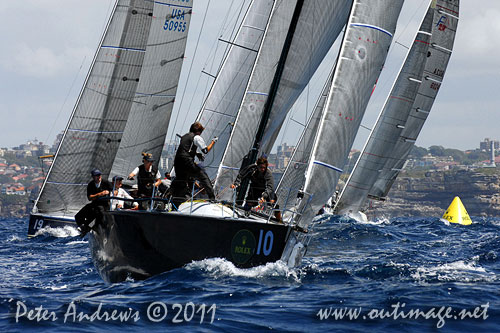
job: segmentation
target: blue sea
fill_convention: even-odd
[[[472,217],[473,224],[469,226],[449,225],[434,217],[382,219],[363,223],[343,217],[323,215],[319,220],[302,266],[292,269],[280,262],[250,269],[238,269],[229,262],[216,258],[197,262],[143,281],[128,281],[117,284],[105,284],[92,264],[87,240],[79,238],[73,228],[48,230],[32,240],[26,237],[28,219],[0,219],[0,331],[6,332],[47,331],[74,332],[135,332],[140,330],[184,332],[257,332],[264,331],[289,332],[500,332],[500,218]]]

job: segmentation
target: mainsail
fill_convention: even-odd
[[[233,125],[247,86],[269,19],[274,0],[253,0],[233,41],[226,57],[198,116],[197,121],[201,122],[205,128],[202,136],[207,143],[216,135],[219,139],[217,145],[205,156],[204,167],[210,178],[214,178],[230,136]]]
[[[228,199],[228,192],[221,196],[222,191],[234,181],[243,159],[252,147],[267,104],[269,118],[264,135],[265,144],[261,152],[268,153],[280,128],[286,114],[300,94],[337,37],[346,21],[352,1],[327,1],[313,0],[307,1],[299,0],[289,1],[277,0],[272,11],[271,18],[246,91],[231,137],[218,171],[215,189],[219,192],[220,197]],[[291,43],[285,47],[285,42],[293,29]],[[279,64],[280,59],[285,62]],[[292,27],[291,22],[296,22]],[[292,17],[297,14],[297,18]]]
[[[157,163],[164,144],[178,86],[178,82],[185,54],[185,50],[192,9],[192,1],[181,2],[174,0],[155,2],[150,32],[138,87],[118,151],[111,170],[111,175],[127,175],[137,166],[141,163],[142,152],[152,153]]]
[[[425,65],[423,82],[421,84],[417,96],[410,112],[409,117],[402,132],[397,144],[394,148],[391,155],[382,169],[376,182],[369,192],[370,196],[376,198],[382,198],[386,197],[394,181],[399,173],[403,168],[409,154],[427,118],[441,85],[452,52],[454,41],[459,19],[459,0],[434,0],[435,7],[430,44],[428,52],[428,58]]]
[[[300,226],[306,227],[315,215],[333,194],[338,180],[359,127],[373,88],[382,69],[390,46],[403,1],[377,0],[356,0],[354,2],[336,67],[333,81],[325,111],[322,117],[314,145],[313,151],[306,174],[305,193],[312,195],[311,200],[302,200],[298,208],[302,213],[298,222]]]
[[[342,214],[351,211],[355,212],[360,211],[367,199],[368,192],[376,181],[382,168],[399,140],[401,133],[404,128],[423,78],[423,73],[430,42],[434,11],[432,3],[425,16],[404,63],[381,112],[359,157],[351,174],[337,200],[335,209],[338,214]]]
[[[104,178],[108,177],[117,152],[120,146],[130,112],[138,104],[146,102],[137,95],[138,87],[143,87],[151,77],[147,78],[153,70],[141,71],[145,60],[154,61],[148,53],[149,49],[158,47],[150,43],[164,44],[175,31],[168,29],[165,18],[172,12],[172,8],[178,8],[178,1],[173,0],[160,2],[145,0],[117,0],[110,19],[75,107],[65,130],[64,135],[34,208],[34,212],[67,215],[74,215],[86,202],[86,186],[89,180],[89,171],[98,167],[103,173]],[[176,32],[185,33],[187,25],[176,24]],[[163,38],[153,36],[161,29],[164,33]],[[153,99],[162,111],[163,104]],[[170,58],[166,55],[160,55],[161,60]],[[156,32],[150,35],[150,28],[154,28]],[[165,78],[160,75],[154,78],[160,80]],[[149,93],[146,89],[139,93]]]

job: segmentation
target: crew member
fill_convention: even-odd
[[[109,182],[102,179],[102,175],[101,170],[95,169],[91,171],[92,180],[87,187],[87,198],[91,202],[83,207],[75,216],[75,222],[77,223],[80,234],[81,237],[85,236],[91,229],[89,225],[95,219],[106,209],[109,209],[109,200],[102,200],[101,198],[108,196],[112,190],[112,188]]]
[[[122,185],[123,177],[118,176],[114,176],[113,179],[113,184],[114,188],[113,193],[113,197],[118,198],[133,199],[133,197],[126,191],[122,188]],[[126,204],[123,200],[113,199],[111,201],[111,208],[112,210],[121,209],[125,207],[133,207],[133,209],[138,209],[138,203],[136,202],[127,201]]]
[[[184,201],[188,190],[188,185],[192,179],[198,180],[210,200],[215,200],[214,191],[210,179],[204,170],[194,162],[195,156],[202,160],[204,159],[204,154],[207,154],[213,147],[219,138],[215,137],[208,146],[207,146],[201,135],[204,129],[200,122],[196,122],[191,125],[189,132],[181,137],[181,140],[174,159],[174,168],[176,173],[176,177],[172,185],[173,196],[178,203]],[[202,153],[197,153],[198,147]]]
[[[239,187],[243,179],[250,179],[251,182],[246,199],[245,209],[250,210],[253,206],[261,205],[267,202],[274,204],[277,199],[274,189],[274,183],[272,173],[268,168],[268,160],[264,157],[260,157],[255,164],[253,164],[241,169],[235,181],[231,186],[232,189]],[[275,210],[275,218],[280,222],[282,222],[280,210]]]
[[[129,174],[128,179],[132,181],[137,174],[137,184],[138,186],[137,197],[148,198],[152,197],[153,193],[153,188],[161,183],[161,175],[158,170],[153,165],[154,160],[151,154],[146,153],[142,153],[143,159],[143,164],[137,167]],[[144,200],[140,206],[140,209],[147,209],[147,204]]]

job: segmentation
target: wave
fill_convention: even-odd
[[[436,266],[422,266],[417,268],[415,272],[411,274],[411,277],[419,281],[425,281],[430,282],[434,280],[449,282],[492,282],[497,280],[495,273],[489,272],[484,268],[480,266],[478,266],[476,262],[479,258],[475,257],[469,263],[463,260],[459,260],[451,263],[439,264]]]
[[[288,267],[283,261],[279,261],[251,268],[238,268],[231,262],[221,258],[212,258],[199,261],[195,261],[185,266],[185,270],[202,270],[215,278],[232,277],[256,278],[281,277],[290,278],[298,282],[300,281],[300,270]]]
[[[69,226],[65,226],[62,228],[56,228],[46,227],[41,229],[36,232],[35,237],[40,236],[50,236],[60,238],[71,237],[75,237],[79,235],[79,233],[77,229],[73,227]]]

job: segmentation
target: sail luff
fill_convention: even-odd
[[[364,145],[352,171],[336,202],[334,209],[339,215],[350,211],[355,212],[360,211],[366,202],[368,193],[379,176],[380,171],[397,144],[418,92],[421,83],[430,41],[434,10],[429,6],[417,33],[394,82],[389,94],[370,134]]]
[[[403,1],[378,0],[380,1],[355,0],[353,6],[340,54],[326,108],[318,130],[318,134],[308,166],[304,193],[313,195],[311,200],[302,200],[297,210],[302,213],[299,221],[299,225],[306,227],[315,215],[334,193],[336,185],[359,127],[374,86],[383,67],[394,32]]]

